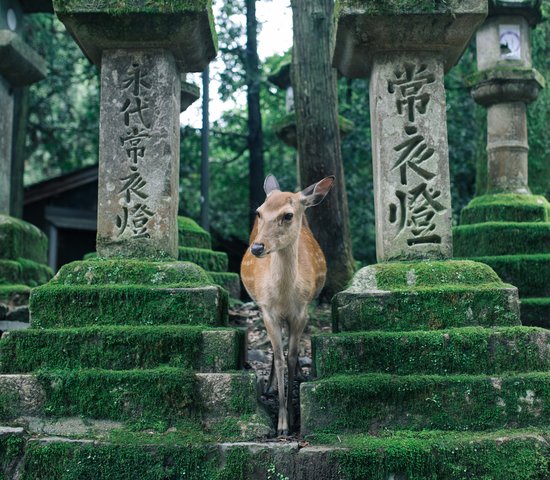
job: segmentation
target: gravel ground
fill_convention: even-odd
[[[260,310],[252,301],[232,307],[229,311],[229,317],[230,325],[247,329],[248,335],[248,354],[246,367],[255,371],[260,392],[264,392],[269,380],[273,354],[270,341],[264,326]],[[301,382],[312,380],[311,334],[331,332],[330,306],[326,305],[310,306],[310,319],[301,338],[299,356],[299,374],[293,384],[293,402],[297,416],[293,431],[294,433],[299,432],[299,386]],[[276,425],[278,406],[277,392],[272,393],[263,393],[260,399]],[[287,346],[285,332],[285,355]]]

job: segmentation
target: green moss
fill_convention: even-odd
[[[4,259],[13,260],[22,258],[45,264],[47,261],[47,238],[43,232],[33,225],[24,221],[4,215],[0,215],[0,259]]]
[[[452,13],[457,5],[459,6],[460,2],[456,0],[338,0],[336,4],[336,15],[342,15],[348,9],[358,9],[368,15],[404,15],[411,14]]]
[[[393,432],[383,439],[365,435],[347,436],[343,435],[323,436],[323,442],[332,441],[339,449],[330,454],[332,461],[338,464],[343,479],[350,480],[377,479],[388,479],[392,475],[409,480],[434,480],[443,479],[464,480],[468,479],[487,480],[536,480],[544,477],[548,468],[548,458],[549,450],[546,439],[547,432],[521,430],[516,432],[502,431],[486,434],[432,432]],[[308,439],[318,445],[318,440],[314,437]]]
[[[302,406],[302,428],[309,432],[375,432],[385,428],[418,430],[429,429],[452,430],[483,430],[508,427],[547,426],[550,412],[550,373],[513,374],[496,377],[460,375],[438,376],[433,375],[413,376],[395,376],[383,374],[368,374],[330,377],[310,384],[302,384],[301,392]]]
[[[535,69],[525,67],[511,66],[508,64],[504,64],[493,68],[476,72],[468,76],[465,80],[466,85],[469,87],[474,87],[488,82],[501,81],[526,81],[531,80],[535,81],[544,89],[545,83],[544,77]]]
[[[0,372],[5,373],[26,373],[42,368],[94,368],[120,370],[131,369],[148,369],[163,366],[171,366],[206,371],[224,371],[241,368],[240,352],[244,342],[242,331],[227,329],[213,330],[192,326],[156,326],[152,327],[122,326],[105,326],[73,329],[48,329],[44,330],[32,329],[11,332],[0,339]]]
[[[220,252],[204,249],[185,247],[179,247],[179,260],[191,262],[196,264],[208,271],[217,272],[222,272],[227,271],[228,265],[228,258],[226,252]]]
[[[50,283],[32,290],[29,304],[33,328],[72,327],[99,325],[148,325],[171,324],[223,326],[227,324],[227,292],[216,286],[200,288],[156,288],[144,286],[122,285],[91,286],[87,285],[58,285]]]
[[[528,298],[522,299],[521,306],[521,317],[523,325],[537,326],[550,329],[550,297],[546,297],[544,298]]]
[[[27,305],[29,300],[30,291],[30,287],[25,285],[0,285],[0,302],[10,304],[14,306]]]
[[[208,272],[215,284],[222,286],[229,293],[230,297],[240,298],[240,291],[241,287],[239,274],[231,272]]]
[[[469,326],[507,326],[520,325],[516,290],[499,283],[467,287],[454,285],[392,292],[376,291],[355,292],[345,291],[336,295],[333,300],[333,332],[346,331],[379,330],[390,331],[433,330]]]
[[[179,246],[196,248],[211,249],[211,239],[210,234],[200,227],[195,221],[188,217],[180,217],[178,219],[178,240]]]
[[[515,286],[519,289],[519,293],[521,297],[537,297],[550,296],[550,253],[547,254],[491,256],[475,258],[471,260],[488,264],[499,276],[502,280]]]
[[[550,205],[544,196],[512,194],[488,194],[479,197],[475,197],[461,213],[461,225],[482,223],[494,221],[503,222],[546,222],[550,221]]]
[[[139,285],[143,286],[148,285],[156,287],[162,286],[178,288],[187,288],[198,287],[212,284],[210,277],[200,268],[187,262],[153,262],[138,260],[108,259],[97,258],[89,260],[72,262],[63,266],[49,285]]]
[[[44,413],[51,416],[84,416],[90,418],[121,420],[155,419],[167,421],[200,415],[200,407],[196,395],[196,378],[191,370],[165,367],[151,370],[136,370],[114,371],[94,369],[86,370],[42,370],[37,373],[37,378],[44,388],[46,399],[44,405]]]
[[[538,223],[528,222],[524,223],[504,222],[490,222],[481,224],[460,226],[453,229],[454,256],[459,257],[472,257],[506,255],[523,254],[550,253],[550,223]]]
[[[52,278],[53,274],[52,270],[47,265],[20,258],[16,260],[0,260],[0,284],[9,285],[18,285],[23,284],[32,287],[46,283]]]
[[[17,478],[16,472],[19,462],[23,456],[25,444],[26,444],[26,436],[22,433],[11,432],[9,433],[4,433],[0,438],[0,480]]]
[[[56,13],[66,13],[68,14],[105,12],[114,15],[120,15],[132,13],[178,13],[201,12],[211,8],[211,0],[147,0],[143,1],[133,0],[102,0],[90,3],[89,1],[75,0],[54,0],[53,2]]]

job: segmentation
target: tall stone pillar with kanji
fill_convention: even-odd
[[[467,79],[474,100],[487,110],[487,167],[478,171],[478,185],[485,179],[483,194],[476,196],[462,212],[460,226],[454,229],[455,256],[470,258],[487,263],[505,280],[517,286],[521,299],[521,319],[523,324],[550,328],[550,204],[544,196],[531,194],[528,181],[528,139],[527,106],[536,99],[544,84],[543,76],[532,66],[531,31],[542,19],[540,0],[521,0],[517,1],[491,0],[489,4],[489,16],[476,35],[477,72]]]

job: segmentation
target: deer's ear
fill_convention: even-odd
[[[316,183],[308,187],[301,192],[302,197],[301,198],[302,203],[304,204],[306,208],[317,205],[322,202],[331,189],[334,183],[335,177],[333,176],[328,176]]]
[[[270,174],[265,178],[264,183],[264,190],[267,196],[271,193],[276,190],[280,190],[280,187],[277,180],[274,175]]]

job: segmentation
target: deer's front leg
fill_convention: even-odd
[[[297,368],[299,349],[299,343],[308,318],[306,312],[304,311],[301,316],[289,322],[289,334],[288,359],[288,391],[287,398],[288,420],[290,426],[294,425],[294,409],[292,401],[293,386],[295,375]]]
[[[288,414],[285,402],[284,369],[285,366],[282,337],[282,326],[279,320],[274,318],[262,308],[264,323],[272,345],[273,353],[274,370],[278,389],[279,406],[278,419],[277,434],[285,436],[289,434]]]

